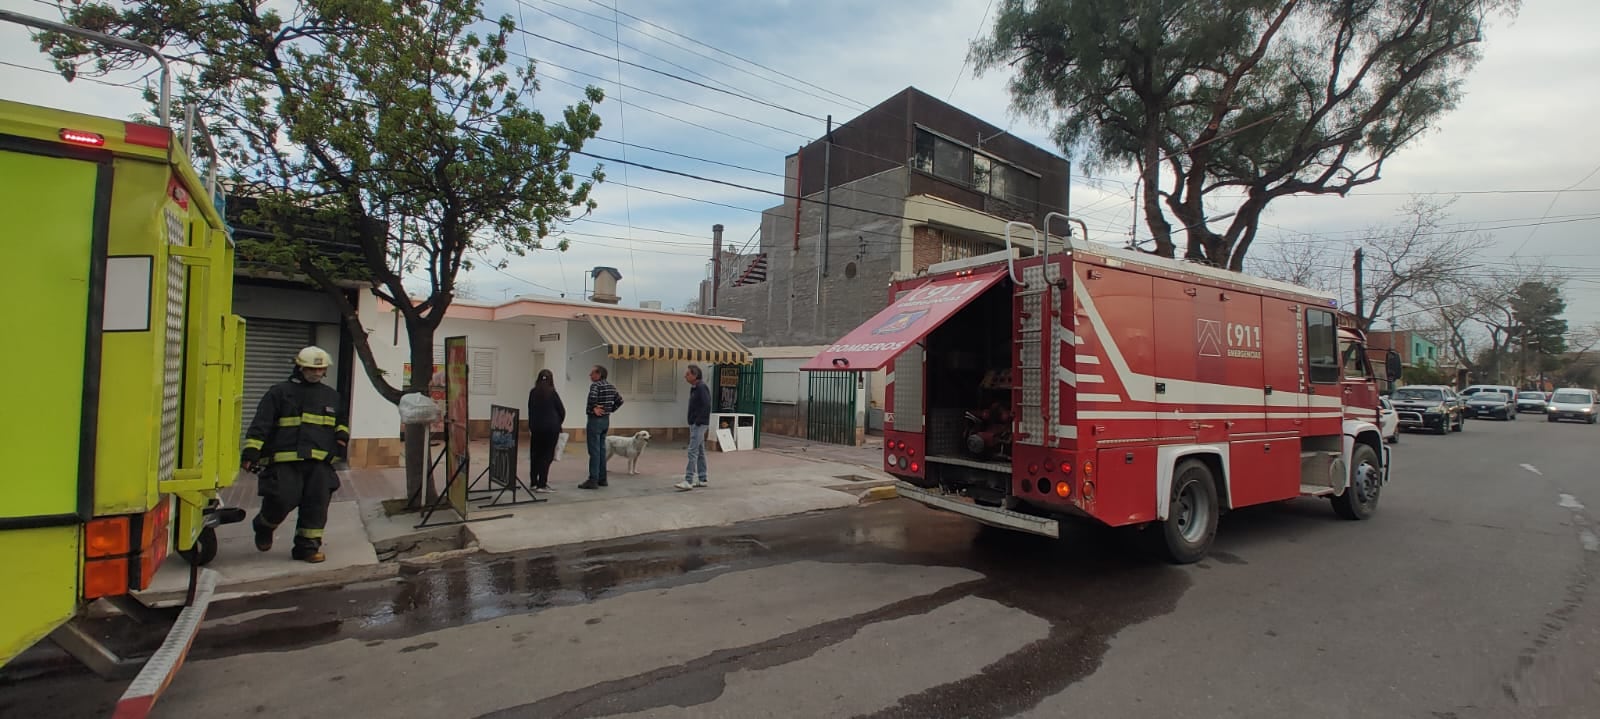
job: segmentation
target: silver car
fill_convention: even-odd
[[[1543,413],[1547,411],[1547,393],[1536,391],[1522,391],[1517,394],[1516,401],[1516,408],[1518,412],[1532,412]]]
[[[1593,390],[1578,388],[1557,389],[1551,396],[1548,402],[1547,417],[1549,422],[1555,422],[1565,419],[1583,421],[1593,425],[1600,420],[1600,401]]]

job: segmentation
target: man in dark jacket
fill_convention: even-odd
[[[240,465],[246,471],[258,473],[258,493],[262,498],[262,507],[252,522],[257,550],[270,551],[274,532],[292,510],[299,509],[292,558],[316,564],[325,560],[321,547],[331,495],[340,485],[332,464],[344,458],[350,431],[340,415],[341,399],[336,391],[322,383],[332,361],[327,352],[317,347],[307,347],[298,353],[291,379],[273,386],[261,400],[246,437]]]
[[[610,425],[610,416],[623,405],[623,400],[616,388],[607,381],[608,373],[607,368],[597,365],[591,368],[590,378],[592,382],[585,403],[587,419],[585,432],[589,459],[589,475],[587,481],[579,485],[579,489],[594,489],[607,486],[606,447],[606,438]]]
[[[710,424],[711,396],[709,388],[703,380],[703,370],[697,365],[690,364],[684,376],[686,382],[691,386],[687,419],[689,427],[688,456],[684,481],[674,486],[683,492],[708,485],[705,443]]]

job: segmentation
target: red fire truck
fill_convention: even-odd
[[[894,283],[888,307],[805,365],[809,371],[873,371],[888,368],[883,467],[897,478],[901,496],[994,526],[1059,538],[1062,520],[1088,519],[1112,526],[1142,526],[1158,548],[1173,562],[1197,562],[1210,547],[1222,511],[1305,496],[1328,496],[1339,516],[1361,520],[1373,515],[1389,470],[1388,453],[1377,426],[1377,382],[1353,317],[1339,311],[1337,298],[1301,287],[1070,238],[1044,238],[1026,223],[1009,223],[1006,251],[932,266],[924,275]],[[1034,234],[1029,256],[1012,242],[1013,232]],[[1399,374],[1399,357],[1391,353],[1381,370],[1387,378]]]

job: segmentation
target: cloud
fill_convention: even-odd
[[[606,89],[601,137],[702,159],[694,160],[599,140],[586,147],[594,153],[779,191],[785,154],[824,131],[824,117],[841,123],[908,86],[915,86],[1053,151],[1047,124],[1011,114],[1004,70],[973,78],[964,56],[974,33],[984,28],[985,3],[956,0],[919,0],[705,3],[688,0],[620,0],[620,10],[694,38],[700,45],[605,8],[611,0],[489,0],[486,15],[509,14],[551,41],[518,34],[508,49],[544,61],[542,88],[532,103],[552,119],[582,95],[559,80]],[[1383,180],[1343,198],[1289,198],[1270,207],[1260,243],[1315,236],[1339,254],[1368,226],[1389,220],[1412,192],[1567,189],[1600,164],[1600,95],[1589,92],[1591,68],[1600,66],[1600,45],[1590,41],[1590,28],[1600,26],[1600,4],[1584,0],[1550,0],[1526,4],[1517,20],[1491,26],[1480,65],[1467,79],[1461,107],[1386,166]],[[608,183],[597,190],[598,211],[580,231],[632,240],[572,236],[572,250],[517,259],[505,272],[474,271],[470,281],[487,300],[518,292],[549,292],[528,282],[579,293],[583,274],[594,265],[618,266],[625,278],[618,288],[627,303],[656,298],[673,307],[695,297],[710,253],[709,226],[724,223],[729,239],[742,241],[757,226],[757,214],[620,187],[623,183],[756,210],[776,205],[780,198],[607,162]],[[1577,278],[1569,286],[1569,321],[1600,322],[1600,251],[1589,248],[1600,221],[1497,229],[1491,262],[1534,257]],[[1468,195],[1452,208],[1453,220],[1491,227],[1600,215],[1600,191],[1561,194]],[[0,66],[8,97],[116,116],[143,108],[132,91],[77,84],[64,93],[59,79]],[[1072,178],[1073,210],[1085,216],[1093,238],[1123,241],[1137,225],[1126,171]],[[45,66],[22,32],[0,25],[0,59]],[[621,28],[622,82],[653,93],[615,86],[619,71],[613,32]],[[0,6],[31,12],[44,9],[25,0],[0,0]],[[722,53],[750,59],[804,81],[783,77]],[[707,238],[702,240],[639,228],[666,229]],[[1600,188],[1599,174],[1577,189]],[[752,168],[742,171],[704,160]]]

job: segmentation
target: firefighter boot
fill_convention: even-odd
[[[261,552],[266,552],[271,550],[273,543],[275,526],[265,526],[264,519],[259,513],[252,522],[252,527],[254,531],[254,539],[255,547]]]
[[[297,530],[291,555],[293,559],[315,564],[325,561],[325,556],[321,549],[321,538],[322,530],[301,528]]]

